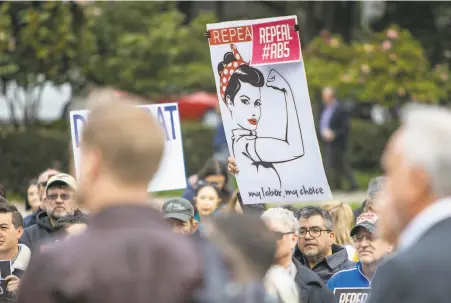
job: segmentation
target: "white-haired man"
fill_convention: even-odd
[[[449,261],[451,222],[451,110],[441,107],[421,105],[414,105],[402,112],[402,126],[393,134],[386,147],[382,161],[382,165],[388,178],[388,183],[383,189],[383,194],[378,206],[379,223],[381,235],[390,241],[396,240],[398,253],[381,265],[372,284],[372,293],[367,303],[405,303],[430,302],[439,303],[450,302],[451,290],[449,286],[449,275],[451,268]]]
[[[264,212],[261,217],[268,227],[271,230],[277,234],[279,239],[277,245],[274,264],[281,266],[286,269],[291,276],[295,281],[300,290],[300,302],[334,302],[334,298],[332,293],[315,273],[309,269],[301,265],[292,255],[297,244],[299,228],[299,223],[292,211],[282,208],[273,208]]]

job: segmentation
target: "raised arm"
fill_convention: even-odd
[[[258,155],[262,161],[275,163],[291,161],[304,155],[304,147],[303,143],[300,123],[294,98],[292,90],[287,81],[275,70],[271,70],[268,77],[266,85],[283,93],[285,102],[286,117],[285,136],[281,138],[265,137],[258,137],[256,140],[256,150]]]

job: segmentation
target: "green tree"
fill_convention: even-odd
[[[353,49],[348,45],[344,43],[340,36],[330,36],[328,32],[324,31],[321,36],[319,36],[309,43],[303,52],[303,56],[308,84],[310,93],[313,96],[318,96],[321,90],[325,86],[339,87],[341,84],[341,78],[340,78],[353,56]],[[347,97],[347,92],[340,89],[338,92],[340,97]]]
[[[341,75],[342,86],[347,88],[358,101],[375,101],[385,105],[393,105],[409,96],[414,96],[418,101],[428,103],[437,103],[444,95],[444,91],[430,75],[431,71],[428,59],[419,41],[413,38],[409,31],[392,26],[381,32],[371,34],[364,42],[355,42],[351,45],[354,51],[352,60]]]
[[[95,19],[99,53],[94,57],[93,62],[85,71],[86,78],[102,85],[111,85],[127,91],[151,98],[157,98],[163,95],[198,89],[214,90],[214,82],[211,68],[208,44],[202,34],[205,30],[205,24],[217,21],[213,14],[201,14],[187,25],[183,25],[184,17],[175,7],[175,3],[155,2],[100,2],[93,5],[98,11],[98,15]]]
[[[89,23],[84,17],[83,9],[76,4],[68,2],[1,2],[0,10],[0,93],[7,102],[14,125],[19,126],[19,117],[23,116],[25,124],[34,123],[38,111],[44,86],[49,82],[57,85],[78,80],[79,68],[88,58],[94,42]]]

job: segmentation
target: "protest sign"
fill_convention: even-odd
[[[372,288],[366,287],[357,287],[355,288],[335,288],[334,290],[334,294],[338,303],[363,303],[366,301],[369,296],[371,289]]]
[[[0,300],[3,299],[9,299],[13,298],[11,293],[7,291],[7,283],[5,279],[7,277],[11,275],[12,273],[11,265],[11,261],[9,260],[0,260]]]
[[[166,140],[163,158],[158,171],[156,175],[149,185],[148,190],[151,192],[178,189],[186,187],[186,180],[184,160],[182,142],[180,120],[177,103],[164,103],[166,104],[148,105],[137,106],[146,110],[156,118],[162,128]],[[79,174],[80,156],[80,143],[83,126],[89,117],[89,110],[70,111],[70,120],[72,144],[77,178]],[[148,135],[153,136],[150,132]],[[146,130],[141,131],[146,132]]]
[[[304,201],[324,201],[332,198],[323,166],[315,129],[297,29],[297,18],[292,16],[275,18],[220,23],[207,25],[211,59],[229,151],[236,161],[240,170],[236,177],[244,204],[267,203],[288,203]]]

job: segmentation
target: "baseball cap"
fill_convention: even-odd
[[[168,201],[163,204],[163,208],[164,218],[167,219],[172,218],[187,222],[194,217],[194,209],[191,203],[187,200],[183,198],[175,198],[177,199],[172,199]]]
[[[365,228],[368,232],[373,233],[377,232],[376,231],[376,226],[378,219],[377,215],[373,213],[364,213],[358,217],[357,220],[356,224],[352,229],[350,235],[353,236],[357,233],[359,227],[361,227]]]
[[[67,185],[72,189],[75,191],[77,187],[75,179],[70,175],[68,174],[63,173],[59,173],[51,177],[47,182],[46,189],[45,188],[46,192],[50,186],[55,183],[62,183]]]

